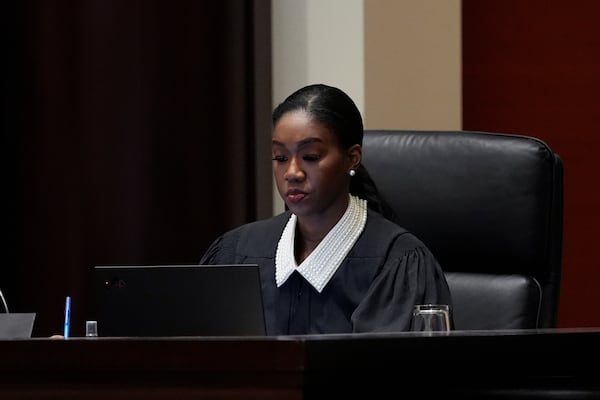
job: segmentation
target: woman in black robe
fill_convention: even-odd
[[[274,175],[278,190],[286,205],[286,211],[274,217],[240,226],[216,239],[201,259],[201,264],[259,264],[268,335],[368,332],[396,332],[409,330],[414,305],[431,303],[451,305],[450,292],[442,270],[432,253],[415,235],[398,225],[390,209],[380,197],[374,184],[361,162],[363,130],[362,116],[350,96],[337,88],[320,84],[305,86],[291,95],[273,110],[272,154]]]

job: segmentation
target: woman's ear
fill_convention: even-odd
[[[362,149],[361,145],[357,144],[355,144],[348,149],[348,155],[350,164],[350,168],[356,170],[360,166],[362,158]]]

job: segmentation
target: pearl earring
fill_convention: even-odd
[[[353,177],[354,175],[355,177],[356,171],[353,169],[352,169],[349,171],[349,175]]]

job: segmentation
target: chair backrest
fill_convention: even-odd
[[[469,131],[430,131],[366,130],[363,145],[363,162],[384,198],[397,214],[399,224],[415,233],[432,251],[444,269],[453,297],[455,330],[485,329],[517,329],[556,327],[561,277],[563,205],[563,172],[561,159],[541,140],[528,136]]]

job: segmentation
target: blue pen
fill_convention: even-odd
[[[64,324],[64,338],[67,339],[69,338],[70,328],[71,303],[71,297],[67,295],[65,303]]]

